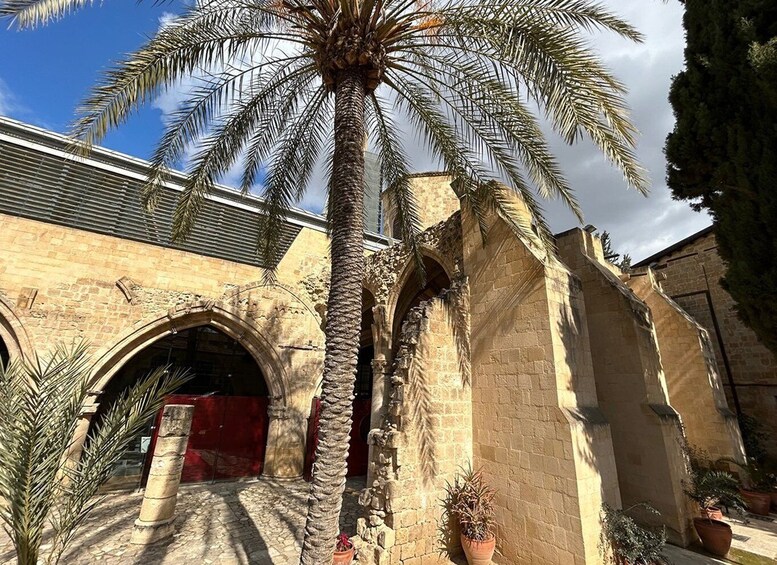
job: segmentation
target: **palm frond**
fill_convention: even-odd
[[[52,550],[48,558],[49,563],[57,563],[79,528],[100,499],[96,496],[101,485],[109,479],[115,465],[134,439],[143,431],[149,420],[157,414],[164,403],[164,399],[182,386],[191,376],[184,370],[171,371],[169,366],[162,366],[152,371],[123,393],[104,414],[86,441],[81,456],[75,465],[65,468],[67,480],[62,486],[58,503],[53,509],[50,518],[55,532]]]
[[[0,497],[6,502],[0,506],[0,519],[14,544],[20,565],[35,565],[38,561],[45,528],[50,521],[54,529],[52,547],[45,559],[49,563],[56,563],[78,527],[97,502],[94,496],[130,442],[160,407],[164,397],[180,386],[187,377],[179,373],[169,375],[165,368],[156,371],[123,396],[108,412],[78,461],[73,461],[69,456],[81,412],[87,398],[91,366],[86,344],[81,343],[70,348],[58,347],[51,355],[0,366]]]
[[[399,128],[389,113],[384,110],[374,92],[369,100],[375,122],[374,127],[376,143],[381,157],[380,164],[380,185],[388,187],[393,200],[401,233],[401,238],[409,250],[413,258],[420,281],[424,283],[425,275],[422,255],[417,242],[417,236],[420,231],[420,222],[417,202],[413,191],[407,157],[398,134]]]

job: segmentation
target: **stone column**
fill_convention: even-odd
[[[66,453],[68,461],[68,466],[75,466],[80,459],[88,432],[93,418],[97,411],[98,405],[95,401],[96,399],[94,395],[90,395],[87,399],[86,403],[82,409],[71,444]]]
[[[301,477],[303,473],[305,450],[305,442],[307,433],[306,420],[299,412],[286,405],[281,398],[272,398],[268,411],[269,421],[263,475],[277,479],[293,479]]]
[[[139,518],[135,523],[130,543],[144,545],[154,543],[172,535],[174,529],[173,522],[178,490],[195,406],[189,405],[169,405],[164,408]]]

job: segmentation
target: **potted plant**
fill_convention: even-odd
[[[723,556],[728,553],[733,537],[733,533],[730,526],[721,520],[722,516],[718,506],[721,505],[738,510],[744,510],[744,501],[738,491],[739,484],[737,480],[732,474],[725,471],[700,468],[691,468],[690,475],[690,483],[685,485],[684,491],[687,496],[698,504],[702,516],[694,519],[694,526],[706,550],[716,555]]]
[[[639,525],[628,513],[641,508],[648,513],[660,516],[658,511],[646,503],[636,504],[624,510],[614,509],[605,503],[602,507],[602,530],[600,548],[605,555],[607,547],[611,550],[609,554],[616,565],[661,565],[669,563],[661,554],[666,541],[666,533],[665,528],[647,528]]]
[[[353,562],[355,550],[354,546],[348,535],[344,533],[340,533],[337,538],[335,552],[332,560],[333,565],[349,565]]]
[[[773,475],[766,470],[755,458],[749,457],[746,464],[742,464],[728,458],[723,460],[736,465],[745,471],[746,475],[746,481],[748,488],[742,488],[740,492],[747,504],[748,511],[754,514],[766,516],[770,513],[770,509],[772,496],[771,495],[777,485]]]
[[[457,521],[460,527],[460,540],[469,565],[490,565],[495,549],[494,518],[494,510],[493,503],[495,491],[488,486],[484,479],[482,472],[466,469],[457,475],[453,484],[449,483],[446,488],[447,494],[447,506],[450,513]]]
[[[722,458],[717,461],[735,465],[744,471],[746,476],[743,482],[747,487],[743,486],[740,490],[740,494],[745,501],[748,511],[754,514],[767,516],[769,514],[771,502],[771,494],[777,486],[777,482],[774,475],[765,469],[755,457],[748,457],[747,462],[743,464],[731,458]]]

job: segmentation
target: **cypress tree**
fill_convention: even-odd
[[[668,182],[675,199],[689,200],[695,209],[706,209],[711,213],[720,254],[727,263],[727,270],[721,282],[737,303],[738,314],[745,324],[752,328],[765,345],[777,354],[777,0],[686,0],[684,22],[686,33],[685,68],[673,81],[670,96],[676,119],[675,129],[667,138]]]

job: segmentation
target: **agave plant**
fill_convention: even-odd
[[[250,191],[263,171],[264,211],[257,252],[265,265],[276,265],[285,214],[304,193],[318,162],[326,163],[331,247],[331,268],[320,424],[301,562],[306,565],[328,563],[333,555],[344,486],[360,326],[363,267],[364,142],[367,137],[381,157],[381,184],[392,187],[401,235],[421,266],[415,239],[419,229],[417,208],[410,179],[406,129],[415,130],[453,178],[457,191],[474,215],[485,239],[488,214],[497,213],[517,232],[551,241],[536,197],[563,199],[578,216],[580,209],[549,148],[535,112],[536,107],[569,144],[587,135],[623,173],[627,183],[644,192],[647,183],[633,153],[635,131],[623,101],[624,88],[586,45],[581,33],[604,29],[636,41],[641,34],[597,3],[586,0],[199,0],[111,71],[85,102],[73,132],[85,151],[139,108],[184,79],[201,76],[200,84],[169,123],[154,155],[144,202],[153,208],[169,167],[177,164],[191,145],[197,146],[174,216],[174,237],[185,238],[217,179],[235,165],[242,170],[241,190]],[[35,26],[86,4],[86,0],[0,0],[0,10],[22,26]],[[534,226],[517,212],[516,198],[534,214]]]
[[[496,492],[487,483],[481,471],[474,471],[470,468],[462,470],[454,479],[454,483],[447,483],[446,488],[447,497],[445,501],[445,510],[458,521],[462,534],[471,540],[484,541],[491,539],[494,535],[495,517],[494,500]]]
[[[143,429],[146,423],[162,406],[164,397],[180,386],[187,378],[183,372],[170,373],[165,367],[156,370],[122,395],[107,411],[91,433],[79,458],[69,457],[81,409],[87,400],[90,369],[86,346],[82,344],[69,349],[59,347],[49,357],[0,364],[0,499],[0,518],[13,541],[19,565],[37,565],[45,532],[50,525],[50,548],[43,561],[48,564],[58,563],[80,525],[99,502],[98,489],[111,475],[111,471],[131,442]]]

